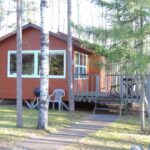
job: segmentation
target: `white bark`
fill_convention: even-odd
[[[48,20],[51,19],[47,17],[48,13],[48,1],[46,0],[41,0],[40,9],[41,7],[41,29],[42,27],[41,36],[41,57],[40,74],[40,79],[41,77],[40,84],[40,92],[39,109],[38,124],[38,128],[42,129],[46,129],[48,125],[48,103],[47,96],[48,98],[49,81],[49,77],[48,79],[49,73],[49,37]]]
[[[140,86],[141,95],[140,93],[141,97],[141,130],[143,131],[145,128],[145,101],[144,103],[145,99],[145,93],[144,88],[142,83]]]
[[[16,92],[17,90],[16,96],[17,94],[17,127],[23,127],[22,111],[22,0],[17,0],[17,39],[16,37],[17,43],[17,88]]]
[[[140,110],[141,124],[141,130],[143,131],[145,128],[145,90],[144,92],[145,88],[144,90],[144,84],[142,75],[139,75],[137,74],[134,80],[135,80],[136,84],[138,87],[138,91],[140,95]]]
[[[73,88],[73,77],[72,75],[73,71],[72,67],[73,69],[72,65],[73,67],[72,54],[72,38],[71,23],[71,13],[72,15],[71,8],[71,0],[68,0],[68,13],[67,11],[68,17],[67,15],[68,19],[68,54],[67,52],[68,56],[68,62],[67,60],[68,64],[68,83],[69,99],[69,109],[70,111],[74,111],[75,108],[74,103]]]

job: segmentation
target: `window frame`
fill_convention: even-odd
[[[86,54],[81,53],[76,51],[74,57],[75,58],[74,61],[74,69],[75,79],[87,79],[87,76],[85,77],[81,77],[79,73],[78,77],[76,77],[76,71],[75,73],[76,67],[80,68],[84,68],[86,72],[87,75],[87,70],[88,66],[87,67],[88,61],[88,55]],[[85,63],[87,64],[83,65],[79,64],[81,63],[80,58],[81,60],[81,54],[83,59],[85,56],[86,60]],[[76,54],[78,54],[79,55],[78,64],[76,64]],[[83,63],[84,64],[84,59],[83,60],[82,59]],[[80,70],[80,69],[79,68],[79,70]]]
[[[34,56],[34,74],[32,75],[22,75],[22,78],[40,78],[40,75],[38,73],[38,55],[39,55],[41,51],[39,50],[24,50],[23,49],[22,54],[33,54]],[[49,50],[49,53],[52,54],[63,54],[64,58],[64,69],[63,67],[64,71],[63,69],[64,74],[62,75],[50,75],[47,77],[52,78],[61,78],[59,79],[63,78],[62,79],[66,78],[66,50]],[[15,50],[10,50],[8,51],[7,62],[7,77],[12,78],[16,78],[16,74],[10,74],[10,60],[11,54],[15,54],[18,52]]]

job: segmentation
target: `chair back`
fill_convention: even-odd
[[[65,96],[65,91],[62,89],[55,89],[53,92],[54,97],[54,101],[62,101],[62,97]]]

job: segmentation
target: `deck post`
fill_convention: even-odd
[[[123,77],[120,73],[120,101],[121,99],[120,110],[119,114],[121,117],[122,112],[122,108],[124,104],[123,99]]]
[[[150,104],[150,75],[148,75],[147,80],[148,80],[147,85],[147,89],[148,97],[148,101]]]
[[[96,75],[96,95],[98,98],[99,94],[99,87],[100,85],[99,84],[100,80],[99,75]]]
[[[89,83],[89,77],[87,73],[86,76],[86,95],[88,98],[89,93],[88,95],[89,87],[88,81]]]
[[[120,76],[120,98],[122,101],[123,97],[123,78],[121,74]]]
[[[84,96],[84,80],[82,74],[81,77],[81,87],[82,95],[82,99]]]

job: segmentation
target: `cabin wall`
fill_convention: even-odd
[[[16,78],[11,77],[7,77],[7,71],[8,63],[7,65],[8,59],[8,51],[15,50],[16,50],[16,35],[13,35],[0,42],[0,98],[7,99],[16,99]],[[78,47],[74,46],[73,48],[73,52],[72,56],[74,62],[74,55],[76,51],[80,53],[82,53],[88,55],[87,70],[87,74],[96,74],[100,76],[99,87],[100,90],[104,90],[103,89],[105,82],[105,71],[99,67],[97,63],[103,60],[103,58],[84,51],[84,50]],[[40,50],[40,31],[34,28],[30,27],[23,31],[23,50]],[[35,88],[39,87],[40,83],[40,78],[23,78],[23,99],[26,100],[30,99],[34,99],[34,92],[33,92]],[[53,90],[57,88],[63,88],[65,91],[66,95],[64,99],[64,100],[68,100],[68,88],[67,65],[68,61],[66,55],[66,78],[57,78],[49,79],[49,93],[52,94]],[[51,35],[50,38],[50,42],[49,49],[52,50],[65,50],[67,51],[67,42],[64,41]],[[95,85],[92,85],[90,77],[86,79],[74,80],[74,86],[76,82],[80,90],[81,91],[85,90],[86,92],[87,86],[90,91],[94,90],[90,87],[92,86],[96,88],[96,79],[94,77],[94,83]],[[73,68],[72,72],[74,76],[74,66],[73,64]],[[87,79],[88,81],[88,86],[87,83]]]
[[[107,80],[107,78],[105,68],[99,63],[105,63],[105,58],[101,56],[93,54],[94,55],[90,55],[89,58],[89,74],[95,74],[99,75],[100,79],[99,77],[99,87],[100,91],[106,91],[108,90],[107,85],[109,86],[109,80]]]
[[[4,40],[0,42],[0,98],[7,99],[16,99],[16,78],[8,78],[7,75],[7,68],[8,50],[16,50],[16,37],[17,36],[13,35]],[[23,31],[23,50],[40,50],[40,31],[39,31],[36,29],[32,28],[28,28]],[[23,99],[25,100],[34,98],[34,96],[33,92],[35,88],[39,87],[40,81],[40,79],[38,78],[23,78]],[[65,79],[49,79],[49,91],[51,94],[53,90],[57,88],[62,88],[64,89],[66,93],[66,97],[63,99],[67,100],[68,98],[68,93],[67,78],[67,74]],[[55,37],[51,36],[50,39],[50,49],[58,50],[62,50],[67,49],[67,44],[63,41]],[[66,70],[67,72],[67,67]]]
[[[73,80],[74,84],[73,82],[74,86],[74,95],[80,95],[87,92],[88,88],[88,83],[87,80],[88,82],[88,77],[86,78],[79,78],[81,77],[77,78],[79,77],[75,78],[74,76],[74,82]],[[75,70],[74,66],[75,68],[75,58],[74,57],[76,52],[86,55],[87,55],[88,59],[90,55],[90,53],[86,52],[82,49],[77,47],[73,47],[74,51],[73,52],[73,58],[74,62],[73,69],[73,75],[75,73],[74,69]],[[89,63],[87,58],[87,74],[89,74]]]

